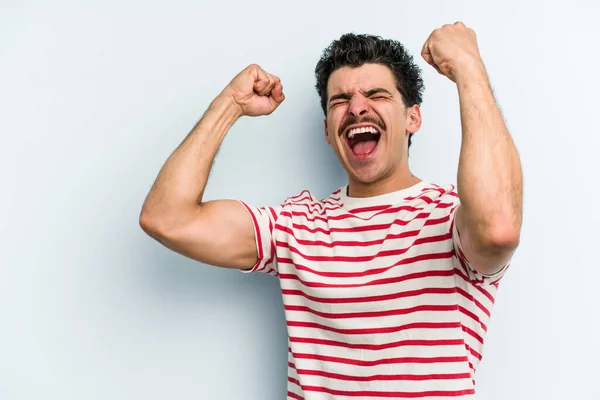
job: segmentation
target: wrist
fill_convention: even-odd
[[[210,105],[209,109],[219,110],[218,111],[226,116],[230,119],[236,120],[242,116],[243,116],[243,111],[241,107],[235,100],[232,95],[224,91],[216,97]]]
[[[213,99],[203,116],[198,122],[195,127],[195,130],[200,131],[204,130],[210,133],[209,137],[216,139],[220,143],[229,130],[240,116],[241,112],[239,105],[236,104],[233,98],[232,98],[222,94]]]
[[[483,64],[481,63],[473,63],[475,64],[466,65],[460,68],[457,68],[454,75],[456,84],[459,86],[480,85],[479,86],[488,84],[488,78],[487,73]]]

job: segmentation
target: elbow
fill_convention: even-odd
[[[143,231],[152,237],[156,239],[165,238],[169,232],[172,228],[173,218],[170,218],[165,215],[161,213],[150,211],[146,208],[143,208],[139,216],[139,225]]]
[[[182,230],[185,230],[189,223],[193,218],[194,214],[194,210],[189,210],[185,207],[181,207],[177,212],[168,211],[164,212],[149,211],[147,208],[143,208],[139,216],[139,224],[142,230],[155,239],[163,241],[180,235]]]
[[[495,228],[485,235],[481,243],[484,248],[491,249],[497,252],[513,251],[519,246],[520,240],[520,226],[512,224],[497,224]]]
[[[494,213],[486,220],[482,227],[479,241],[485,248],[501,252],[513,251],[519,246],[522,221],[521,213],[511,209],[509,209],[502,212]]]
[[[160,219],[156,218],[156,216],[144,209],[140,212],[139,220],[139,224],[142,230],[146,233],[153,237],[158,236],[161,230],[160,228]]]

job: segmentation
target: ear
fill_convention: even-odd
[[[331,144],[329,139],[328,134],[327,121],[325,118],[324,123],[324,131],[325,137],[327,144]]]
[[[407,109],[406,114],[406,131],[409,133],[416,133],[420,129],[422,121],[420,109],[419,105],[413,105]]]

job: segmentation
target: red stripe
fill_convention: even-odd
[[[290,391],[288,391],[287,394],[288,398],[291,398],[297,400],[304,400],[304,398]]]
[[[265,265],[269,265],[273,262],[275,255],[275,247],[272,242],[271,245],[271,249],[269,258],[266,262]],[[273,222],[277,218],[273,208],[269,207],[268,207],[266,211],[271,213],[273,217]],[[272,220],[271,218],[268,218],[269,224],[269,228],[271,235],[271,239],[272,237],[273,227]],[[271,268],[273,272],[277,273]]]
[[[334,304],[355,303],[374,302],[397,299],[401,298],[418,296],[424,294],[451,294],[456,293],[456,287],[451,287],[449,288],[425,288],[383,295],[358,297],[342,298],[327,298],[312,296],[305,293],[299,290],[282,289],[282,294],[290,296],[295,295],[304,297],[312,301],[323,303]]]
[[[403,220],[397,219],[389,223],[382,224],[364,225],[343,228],[339,227],[331,227],[327,226],[327,229],[318,227],[312,228],[302,224],[293,223],[292,227],[296,229],[306,231],[312,233],[320,233],[329,234],[332,232],[347,232],[351,233],[384,230],[389,230],[394,225],[405,226],[417,218],[424,219],[428,217],[431,213],[422,213],[417,215],[414,219],[408,220]],[[444,216],[446,217],[426,219],[424,222],[424,226],[428,226],[442,224],[449,220],[449,216]],[[277,223],[275,228],[280,230],[283,225],[281,223]],[[282,211],[281,216],[285,215]]]
[[[297,254],[306,260],[315,261],[353,262],[369,262],[381,257],[386,257],[402,255],[417,246],[425,243],[438,242],[450,239],[447,235],[439,235],[441,236],[428,237],[420,239],[416,239],[411,246],[398,249],[382,250],[375,254],[362,256],[321,256],[305,254],[296,247],[288,243],[280,241],[276,241],[276,246],[280,248],[289,248],[290,252]],[[447,258],[452,257],[452,252],[446,252]],[[421,257],[426,255],[420,255],[415,257]]]
[[[311,192],[307,190],[302,190],[301,192],[296,195],[292,196],[289,197],[289,201],[293,203],[294,202],[310,200],[314,199]]]
[[[382,374],[366,376],[359,376],[347,375],[322,371],[305,369],[297,369],[298,375],[320,376],[332,379],[359,382],[382,381],[415,381],[440,380],[471,379],[471,373],[440,374],[394,374],[390,375]]]
[[[462,267],[469,277],[470,282],[476,285],[480,285],[484,283],[484,278],[477,278],[477,271],[471,267],[469,262],[463,252],[460,246],[455,246],[455,248],[458,253],[458,259]],[[471,272],[471,274],[468,273]]]
[[[476,285],[471,286],[474,287],[481,293],[490,300],[491,303],[494,304],[495,300],[493,295],[486,290],[481,287],[482,286]],[[457,275],[461,277],[465,282],[470,283],[471,283],[471,280],[466,276],[465,276],[463,272],[457,269],[455,269]]]
[[[458,293],[472,302],[480,309],[489,317],[491,317],[491,312],[479,301],[471,294],[467,292],[459,286],[455,286]]]
[[[428,191],[415,196],[410,196],[405,198],[404,200],[407,201],[412,201],[419,200],[423,201],[428,204],[437,204],[437,207],[442,208],[446,208],[453,205],[454,203],[453,202],[449,203],[442,203],[441,200],[441,196],[438,194],[433,193],[433,196],[438,198],[437,200],[433,200],[431,195],[430,197],[430,191]],[[442,195],[445,193],[441,193]]]
[[[274,221],[276,221],[278,216],[277,215],[275,212],[274,208],[270,207],[268,207],[269,212],[271,213],[272,219]],[[271,220],[269,221],[270,223],[271,225]]]
[[[461,326],[460,322],[418,322],[395,326],[388,327],[366,328],[344,329],[333,327],[327,325],[310,322],[289,320],[286,322],[288,327],[293,327],[312,328],[348,335],[360,335],[393,333],[413,329],[443,329],[460,328]]]
[[[382,359],[370,361],[359,360],[337,357],[303,353],[293,353],[294,358],[299,359],[306,359],[354,365],[365,367],[390,364],[401,364],[410,363],[425,364],[448,363],[457,363],[468,362],[467,356],[441,357],[413,357],[391,358]]]
[[[300,382],[296,379],[291,377],[288,377],[288,381],[297,385],[300,386]]]
[[[439,193],[439,195],[442,195],[446,193],[446,189],[442,188],[439,186],[435,184],[431,184],[431,186],[427,187],[426,191],[435,191]]]
[[[330,196],[323,200],[320,200],[324,203],[328,203],[337,206],[341,205],[340,202],[340,196],[334,196],[335,192],[330,195]]]
[[[484,331],[487,331],[487,327],[484,323],[480,321],[479,317],[462,306],[452,305],[421,305],[404,309],[384,310],[380,311],[360,312],[336,313],[328,313],[315,310],[305,306],[285,305],[284,308],[287,311],[291,311],[306,312],[323,318],[334,319],[367,318],[400,315],[405,315],[416,312],[433,312],[454,311],[458,308],[459,311],[471,318],[481,326]]]
[[[429,204],[433,203],[434,200],[430,199],[432,198],[423,194],[420,194],[416,196],[410,196],[405,198],[404,200],[407,201],[421,200]]]
[[[401,309],[386,310],[365,312],[330,313],[317,311],[306,306],[287,305],[283,306],[286,311],[294,311],[307,312],[324,318],[335,319],[365,318],[369,318],[386,316],[405,315],[410,314],[415,312],[430,311],[434,312],[439,311],[453,311],[457,310],[457,305],[421,305],[409,308]]]
[[[363,277],[371,275],[375,275],[383,273],[397,266],[425,260],[429,260],[450,258],[454,255],[452,251],[447,253],[430,254],[420,255],[415,257],[403,259],[396,263],[391,265],[391,266],[355,272],[335,271],[318,271],[298,263],[289,258],[278,258],[278,264],[291,264],[298,270],[306,271],[319,276],[330,277]]]
[[[436,208],[446,208],[450,207],[455,203],[442,203],[440,199],[434,200],[428,195],[421,194],[421,195],[410,197],[405,198],[405,201],[412,201],[419,200],[423,201],[429,205],[436,204]],[[436,195],[434,194],[434,196],[438,196]]]
[[[426,288],[417,290],[400,292],[393,294],[356,298],[320,298],[308,295],[302,291],[298,290],[285,289],[281,290],[283,295],[299,295],[316,302],[327,303],[342,303],[363,302],[389,300],[405,297],[417,296],[423,294],[451,294],[456,292],[472,302],[485,313],[490,317],[490,312],[478,301],[471,295],[459,287],[454,288]],[[480,321],[479,317],[462,306],[459,306],[459,311],[473,319],[480,324],[485,331],[487,331],[487,327],[484,323]],[[356,316],[367,317],[369,314],[374,316],[389,313],[388,315],[396,315],[397,310],[375,312],[360,314],[355,313]],[[351,312],[345,315],[340,313],[338,318],[350,318],[354,317]],[[305,311],[312,312],[317,316],[319,313],[307,307]],[[285,280],[289,278],[289,274],[282,274]],[[335,318],[335,314],[329,314],[327,318]]]
[[[462,330],[467,333],[474,338],[483,345],[484,343],[484,339],[477,333],[471,329],[463,325],[462,326]]]
[[[398,233],[388,233],[384,238],[367,241],[348,241],[336,240],[332,241],[316,240],[310,240],[298,238],[295,234],[293,230],[288,227],[282,226],[278,226],[279,230],[287,233],[294,238],[298,244],[306,246],[316,246],[332,248],[339,246],[365,247],[375,245],[380,245],[389,240],[406,238],[411,237],[417,237],[413,244],[433,243],[451,239],[452,237],[450,233],[439,235],[428,236],[422,237],[418,237],[421,232],[420,230],[405,231]]]
[[[401,276],[378,279],[362,283],[348,284],[339,284],[308,281],[303,280],[303,279],[295,274],[281,274],[280,277],[285,280],[295,280],[301,282],[306,287],[331,288],[353,288],[392,284],[417,279],[422,279],[430,277],[446,277],[453,276],[454,272],[451,270],[431,270],[429,271],[418,272]]]
[[[336,390],[322,387],[312,386],[302,386],[303,391],[312,391],[331,394],[331,395],[344,396],[369,397],[400,398],[412,398],[435,397],[456,397],[475,394],[474,390],[472,389],[456,391],[435,391],[413,392],[402,392],[380,391],[352,391]]]
[[[406,206],[408,205],[394,207],[390,204],[386,204],[384,205],[380,205],[372,206],[350,209],[349,212],[354,214],[358,213],[369,212],[374,212],[383,211],[386,213],[391,213],[400,211],[404,207],[409,207],[404,209],[408,211],[413,211],[422,210],[423,208],[417,208],[413,206]]]
[[[428,347],[439,346],[464,346],[464,340],[460,339],[427,340],[406,340],[380,344],[358,343],[349,343],[338,341],[301,337],[290,336],[289,338],[290,342],[297,343],[304,343],[353,349],[370,350],[376,351],[396,348],[401,347],[424,346]]]
[[[308,204],[304,203],[298,203],[294,202],[293,205],[296,209],[301,207],[304,208],[310,213],[314,213],[318,215],[322,215],[329,211],[335,211],[340,210],[342,206],[340,205],[328,207],[321,203],[312,201]]]
[[[484,331],[487,331],[487,326],[482,322],[478,316],[469,310],[468,310],[462,306],[459,305],[458,308],[460,312],[466,315],[472,319],[480,325]]]
[[[482,360],[482,355],[465,343],[466,344],[464,344],[467,350],[475,357],[480,361]]]
[[[328,222],[334,220],[336,221],[348,219],[358,219],[364,221],[369,220],[378,215],[396,213],[402,211],[416,212],[425,210],[424,208],[404,205],[391,208],[388,206],[384,206],[385,211],[375,214],[367,218],[358,216],[350,213],[357,211],[355,210],[337,215],[328,215],[327,217],[323,217],[316,215],[309,215],[308,213],[300,211],[285,211],[280,214],[289,218],[297,217],[301,217],[311,222],[317,221]],[[340,206],[339,204],[328,203],[333,205]]]
[[[419,230],[406,231],[392,234],[388,233],[384,238],[368,241],[332,241],[328,242],[320,240],[310,240],[300,239],[296,237],[292,229],[284,226],[278,225],[279,230],[287,233],[293,237],[298,244],[309,246],[320,246],[332,248],[336,246],[351,246],[355,247],[358,246],[363,247],[383,244],[386,240],[400,239],[418,236],[420,232]]]

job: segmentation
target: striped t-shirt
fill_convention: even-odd
[[[306,190],[275,207],[258,208],[242,202],[253,219],[259,260],[250,271],[259,271],[279,277],[289,340],[288,355],[288,399],[350,399],[417,398],[438,399],[452,397],[473,399],[475,391],[475,371],[482,357],[482,348],[498,283],[509,264],[492,276],[485,276],[477,272],[463,254],[454,216],[459,201],[454,185],[440,186],[423,181],[413,186],[396,192],[368,198],[349,198],[343,186],[325,199],[317,200]]]

